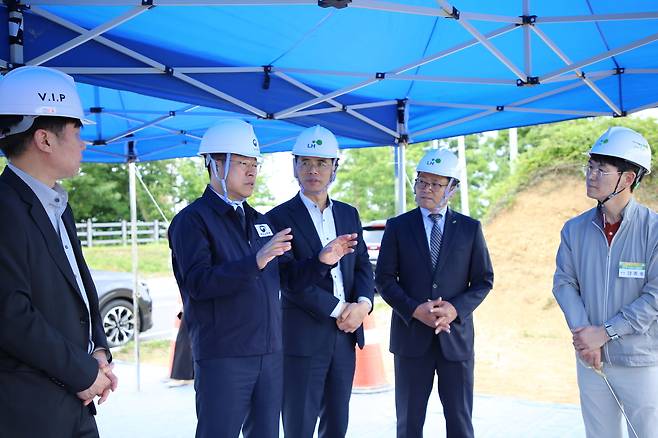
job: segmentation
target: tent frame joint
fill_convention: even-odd
[[[267,90],[269,90],[271,81],[270,73],[272,72],[272,65],[264,65],[263,67],[264,75],[262,87],[262,89]]]
[[[98,114],[103,112],[103,107],[90,107],[89,110],[90,113],[94,114]]]
[[[107,144],[106,140],[102,139],[95,139],[97,140],[93,140],[92,145],[95,146],[106,146]]]
[[[405,145],[409,143],[409,135],[407,134],[402,134],[396,139],[396,143],[399,145],[400,144],[405,144]]]
[[[537,76],[527,76],[526,80],[525,81],[521,79],[517,79],[516,84],[518,87],[539,85],[540,84],[539,77]]]
[[[525,26],[529,25],[533,25],[535,24],[537,19],[537,15],[522,15],[518,17],[521,19],[521,23],[518,25]]]
[[[500,112],[504,111],[505,107],[504,105],[497,105],[496,107],[496,111]]]
[[[375,77],[375,79],[380,80],[384,80],[386,75],[386,73],[384,72],[376,72]]]
[[[352,1],[353,0],[318,0],[318,6],[322,8],[327,8],[332,7],[338,9],[342,9],[347,7]]]
[[[141,5],[144,6],[148,6],[150,8],[155,6],[154,4],[154,0],[141,0]]]
[[[174,68],[170,66],[165,66],[165,68],[164,73],[168,75],[169,76],[174,76],[175,70],[174,72]]]
[[[612,117],[615,118],[626,117],[627,115],[627,111],[623,110],[622,110],[620,114],[615,112],[612,113]]]
[[[454,6],[452,6],[452,10],[450,11],[443,11],[448,15],[444,18],[451,18],[457,20],[461,19],[460,18],[460,11]]]
[[[625,73],[625,68],[623,67],[616,67],[615,70],[614,75],[620,75]]]

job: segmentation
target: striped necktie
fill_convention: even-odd
[[[438,259],[441,245],[442,237],[442,233],[440,229],[439,224],[442,214],[430,214],[429,216],[433,223],[430,238],[430,251],[432,262],[432,268],[436,270],[436,266]]]

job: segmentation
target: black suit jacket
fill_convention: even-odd
[[[330,316],[339,301],[333,294],[333,282],[330,272],[325,275],[317,284],[305,284],[302,290],[293,291],[288,287],[282,287],[283,331],[283,339],[284,353],[293,355],[308,356],[327,349],[334,342],[337,330],[336,319]],[[357,210],[350,205],[334,200],[332,209],[337,236],[350,233],[358,233],[358,242],[354,253],[344,256],[339,262],[342,275],[346,302],[357,302],[359,295],[369,298],[374,306],[374,280],[366,246],[363,240],[361,224]],[[323,247],[309,213],[298,194],[293,198],[270,211],[267,215],[278,230],[292,228],[292,254],[296,260],[316,258]],[[364,335],[362,325],[354,332],[354,341],[362,348],[364,344]]]
[[[473,358],[474,331],[472,313],[485,297],[493,286],[493,268],[479,222],[449,209],[446,214],[442,243],[436,270],[432,270],[429,248],[420,209],[418,208],[387,221],[376,268],[376,285],[383,299],[393,307],[391,327],[390,352],[409,357],[419,357],[427,351],[435,335],[433,330],[411,316],[419,304],[439,297],[450,302],[457,309],[458,317],[451,325],[451,333],[442,332],[438,335],[442,352],[448,360],[461,361]]]
[[[92,336],[95,347],[109,350],[100,317],[96,289],[82,254],[71,209],[68,205],[62,218],[71,241],[90,306],[91,321],[73,273],[63,249],[61,241],[36,195],[8,166],[0,177],[0,429],[9,436],[24,436],[26,429],[39,436],[53,436],[52,424],[39,424],[44,415],[48,420],[67,414],[65,407],[70,402],[74,406],[81,406],[75,394],[91,386],[97,375],[99,363],[88,353],[89,325],[92,324]],[[14,434],[6,431],[13,427],[17,428]]]

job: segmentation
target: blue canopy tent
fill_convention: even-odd
[[[658,89],[653,85],[658,77],[658,5],[652,0],[594,3],[588,0],[492,2],[461,0],[451,4],[446,0],[198,0],[33,0],[26,6],[17,1],[5,0],[0,12],[7,17],[9,45],[0,49],[0,68],[23,64],[52,66],[72,74],[80,82],[247,115],[264,121],[259,133],[278,151],[291,147],[290,135],[274,121],[288,121],[305,127],[319,122],[341,136],[347,146],[398,145],[399,201],[404,201],[404,146],[408,143],[504,128],[601,115],[621,116],[658,105]],[[155,160],[157,145],[152,140],[153,148],[138,146]],[[174,130],[182,116],[165,120]],[[105,103],[88,105],[103,113]],[[106,139],[99,135],[94,139],[99,147]],[[140,135],[151,136],[145,128]],[[140,143],[138,134],[131,139]]]
[[[658,105],[658,4],[653,0],[631,0],[623,2],[593,2],[589,0],[556,0],[551,2],[454,0],[248,0],[31,0],[28,7],[14,0],[5,0],[0,7],[0,17],[6,18],[8,45],[0,47],[0,69],[24,64],[50,66],[72,74],[81,83],[141,94],[124,107],[98,100],[93,87],[83,92],[86,106],[102,121],[87,139],[96,145],[89,148],[87,159],[110,161],[120,158],[149,159],[193,155],[191,144],[218,110],[249,116],[255,123],[259,137],[274,150],[289,149],[296,126],[324,125],[340,136],[343,146],[397,145],[398,209],[404,210],[404,147],[406,143],[591,116],[622,116]],[[104,118],[122,107],[131,124],[110,128]],[[162,126],[170,130],[171,137],[164,139]],[[170,101],[159,108],[157,98]],[[116,146],[118,156],[108,153]]]

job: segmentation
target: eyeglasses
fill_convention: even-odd
[[[587,176],[591,176],[589,175],[593,174],[598,178],[602,178],[608,175],[622,174],[623,172],[619,171],[615,171],[607,172],[604,171],[599,168],[596,168],[589,164],[585,164],[587,165],[583,165],[583,173]]]
[[[315,168],[322,171],[330,169],[332,165],[332,162],[327,160],[322,160],[315,162],[310,160],[306,160],[302,159],[298,163],[302,170],[309,171]]]
[[[448,183],[444,184],[438,183],[431,183],[420,178],[416,178],[415,181],[416,186],[420,188],[422,190],[424,190],[428,188],[433,192],[439,191],[441,188],[445,188],[450,184]]]
[[[255,171],[259,171],[261,167],[261,163],[257,161],[249,162],[241,160],[235,159],[231,159],[230,162],[236,164],[244,171],[250,170]]]

